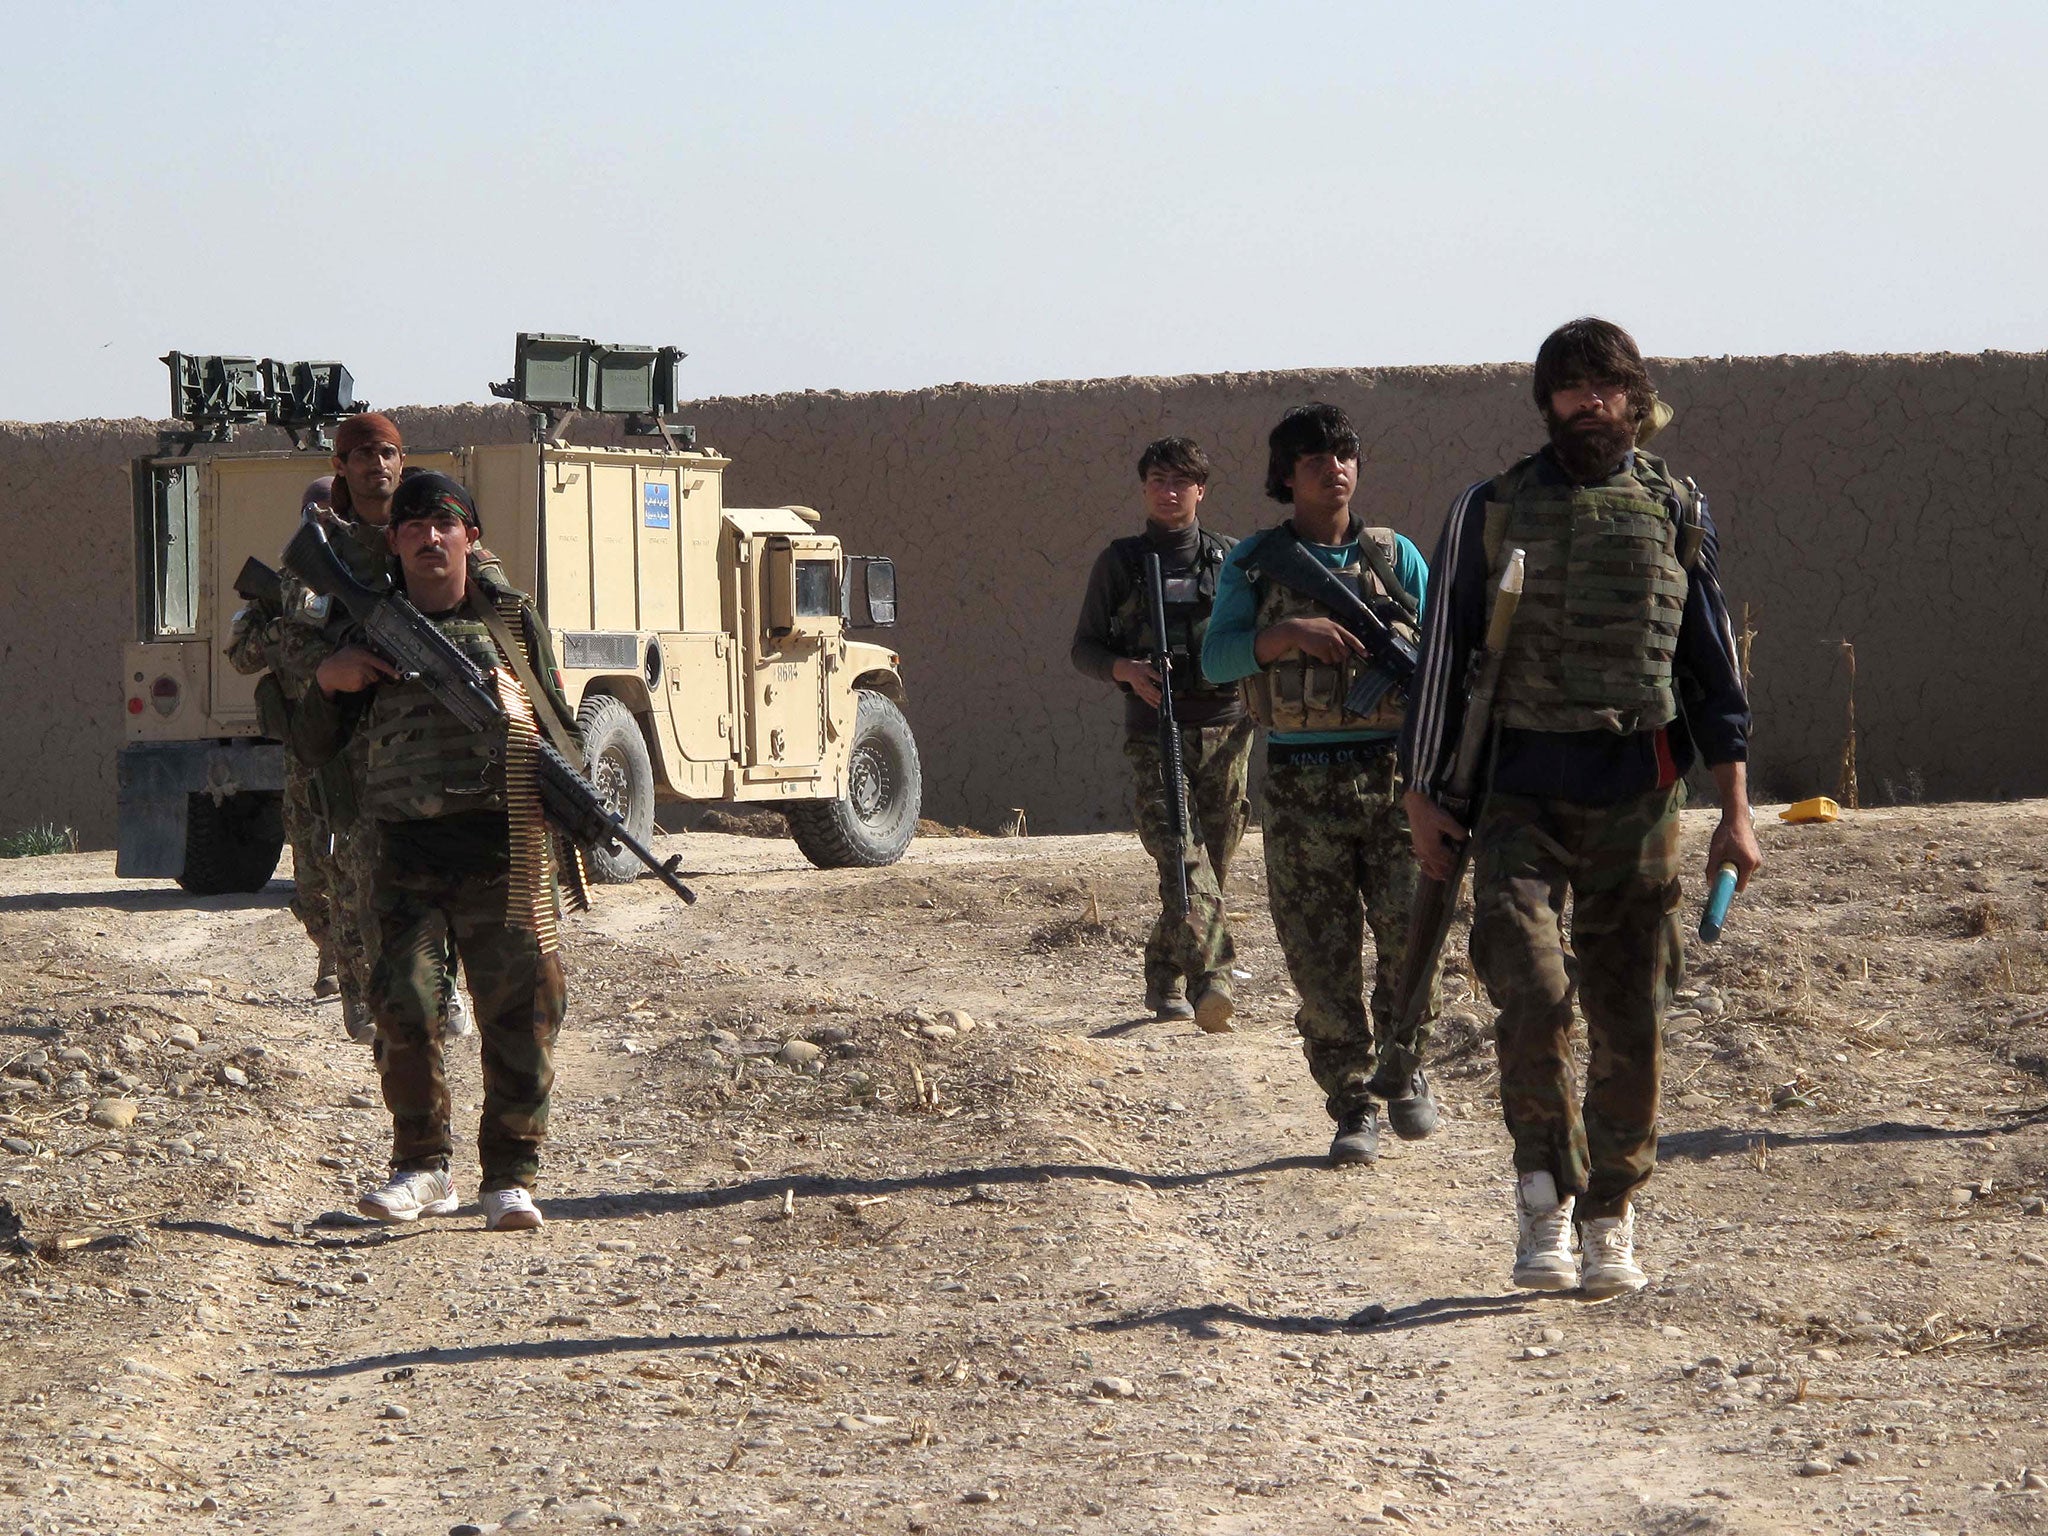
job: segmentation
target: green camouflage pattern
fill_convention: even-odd
[[[1173,826],[1165,792],[1161,750],[1156,736],[1127,736],[1123,749],[1133,768],[1136,824],[1142,845],[1157,865],[1161,910],[1146,942],[1144,963],[1147,986],[1170,990],[1182,978],[1193,998],[1212,988],[1230,993],[1234,943],[1227,924],[1222,891],[1249,819],[1248,768],[1254,730],[1250,720],[1240,719],[1229,726],[1180,729],[1183,773],[1191,822],[1185,850],[1189,912],[1181,919],[1170,911],[1177,898]]]
[[[289,905],[324,958],[333,953],[336,921],[331,904],[336,900],[330,831],[318,797],[317,776],[287,751],[282,802],[284,828],[293,856],[294,889]]]
[[[1333,1119],[1401,1087],[1421,1062],[1439,1007],[1434,993],[1411,1034],[1396,1040],[1394,1013],[1417,874],[1391,749],[1359,765],[1278,764],[1269,769],[1265,793],[1264,846],[1271,912],[1293,985],[1301,999],[1295,1018],[1313,1079],[1324,1092]],[[1375,960],[1369,1006],[1365,986],[1363,942],[1369,924]]]
[[[1563,732],[1603,729],[1629,734],[1666,725],[1677,715],[1672,665],[1689,582],[1679,556],[1680,519],[1674,509],[1690,505],[1689,492],[1675,487],[1660,459],[1639,452],[1629,466],[1599,484],[1573,487],[1538,477],[1539,458],[1524,459],[1489,488],[1487,547],[1496,580],[1514,547],[1526,551],[1526,580],[1506,649],[1498,697],[1501,721],[1510,728]]]
[[[1655,1169],[1664,1016],[1683,971],[1678,852],[1682,784],[1604,807],[1501,794],[1489,797],[1475,832],[1472,961],[1498,1013],[1495,1029],[1503,1110],[1518,1172],[1549,1171],[1561,1192],[1578,1195],[1580,1221],[1618,1215]],[[1574,1071],[1571,1037],[1574,993],[1587,1023],[1589,1061],[1582,1105]],[[1567,896],[1571,899],[1570,949],[1561,924]]]
[[[386,1106],[393,1117],[393,1168],[445,1167],[453,1149],[451,1113],[440,1029],[451,939],[469,976],[481,1051],[483,1102],[477,1138],[483,1190],[533,1185],[538,1173],[553,1081],[552,1052],[565,1012],[567,989],[558,956],[543,953],[533,932],[506,923],[508,875],[504,872],[458,876],[408,869],[386,860],[377,871],[375,902],[380,944],[370,992],[377,1029],[375,1056]]]

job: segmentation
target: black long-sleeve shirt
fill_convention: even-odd
[[[1745,760],[1751,716],[1741,681],[1732,628],[1718,578],[1718,535],[1700,499],[1706,537],[1690,577],[1673,663],[1679,715],[1668,727],[1625,735],[1607,731],[1549,732],[1502,728],[1490,784],[1497,791],[1595,805],[1610,804],[1676,781],[1701,757],[1710,766]],[[1483,536],[1487,481],[1479,481],[1454,500],[1430,565],[1433,573],[1418,673],[1400,749],[1404,782],[1434,795],[1448,780],[1462,724],[1468,665],[1483,643],[1491,587]],[[1546,456],[1546,469],[1564,478]]]
[[[1105,548],[1094,563],[1070,648],[1070,661],[1083,675],[1122,687],[1114,677],[1114,663],[1130,655],[1129,649],[1119,649],[1113,621],[1131,591],[1130,573],[1113,548]],[[1195,692],[1175,692],[1175,718],[1182,727],[1207,727],[1234,723],[1245,712],[1237,689],[1202,688],[1199,656],[1185,661]],[[1172,577],[1193,573],[1199,555],[1201,530],[1198,523],[1181,530],[1165,529],[1148,519],[1143,532],[1161,556],[1163,576]],[[1148,735],[1157,729],[1157,711],[1128,688],[1124,688],[1125,725],[1130,735]],[[1176,661],[1176,675],[1184,663]]]

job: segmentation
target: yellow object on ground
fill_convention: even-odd
[[[1839,818],[1842,809],[1835,800],[1824,796],[1817,796],[1790,805],[1780,813],[1780,820],[1791,823],[1831,822]]]

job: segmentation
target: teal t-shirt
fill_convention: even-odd
[[[1233,682],[1261,671],[1255,655],[1257,596],[1243,569],[1272,530],[1266,530],[1240,542],[1230,554],[1220,574],[1218,591],[1201,652],[1202,671],[1212,684]],[[1396,535],[1395,574],[1418,603],[1418,611],[1426,601],[1428,566],[1417,548],[1405,535]],[[1398,732],[1362,730],[1326,732],[1268,732],[1269,741],[1308,744],[1388,740]],[[1355,539],[1340,545],[1321,545],[1302,540],[1302,547],[1332,570],[1343,569],[1359,556]]]

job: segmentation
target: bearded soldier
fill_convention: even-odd
[[[1162,910],[1144,947],[1145,1007],[1156,1019],[1194,1019],[1207,1032],[1228,1030],[1234,1009],[1231,970],[1235,955],[1221,891],[1248,820],[1247,776],[1252,730],[1235,688],[1205,683],[1198,660],[1224,562],[1235,540],[1202,528],[1197,516],[1212,471],[1202,448],[1189,437],[1167,437],[1147,445],[1137,464],[1146,525],[1140,534],[1114,540],[1095,561],[1071,647],[1071,662],[1085,675],[1119,686],[1124,691],[1125,753],[1133,768],[1137,825],[1144,848],[1157,863]],[[1179,730],[1189,825],[1176,829],[1165,792],[1159,730],[1160,674],[1152,659],[1163,649],[1153,630],[1145,563],[1148,553],[1160,559],[1168,634],[1162,644],[1172,660],[1173,712]],[[1187,895],[1186,912],[1176,911],[1184,869]]]
[[[1345,413],[1334,404],[1313,404],[1289,410],[1270,435],[1266,493],[1293,511],[1290,519],[1238,543],[1225,567],[1203,650],[1203,671],[1216,683],[1242,679],[1252,715],[1268,731],[1264,837],[1271,912],[1300,1005],[1295,1015],[1309,1066],[1336,1127],[1329,1155],[1334,1167],[1377,1159],[1377,1098],[1388,1102],[1391,1128],[1407,1140],[1429,1135],[1438,1119],[1421,1063],[1431,1017],[1422,1018],[1411,1038],[1396,1039],[1393,1012],[1416,877],[1395,771],[1395,743],[1403,718],[1402,695],[1391,689],[1362,716],[1350,709],[1353,685],[1374,659],[1325,604],[1282,575],[1274,558],[1293,545],[1336,576],[1398,635],[1412,638],[1425,595],[1429,571],[1413,543],[1389,529],[1366,527],[1350,512],[1359,472],[1360,437]],[[1369,921],[1376,954],[1369,1016],[1361,944]]]
[[[557,902],[534,765],[541,733],[573,752],[575,719],[553,680],[554,660],[545,627],[526,598],[493,580],[471,557],[481,532],[475,504],[464,486],[440,474],[406,478],[394,495],[387,535],[412,604],[495,681],[505,718],[488,731],[468,728],[418,680],[403,679],[374,651],[351,645],[325,659],[295,723],[294,746],[315,764],[333,756],[351,736],[363,744],[362,813],[377,835],[373,887],[379,951],[371,982],[378,1070],[394,1126],[391,1177],[358,1203],[363,1213],[387,1222],[454,1213],[461,1201],[451,1174],[451,1106],[437,1026],[447,949],[452,941],[470,978],[480,1020],[484,1099],[478,1138],[485,1222],[492,1231],[538,1227],[543,1219],[532,1201],[553,1078],[551,1052],[565,1009],[564,977],[556,949]]]
[[[293,753],[286,752],[282,807],[285,835],[293,851],[293,894],[290,905],[318,951],[314,996],[327,997],[342,991],[345,1020],[368,1019],[361,990],[343,989],[338,970],[338,954],[351,943],[355,923],[340,902],[334,865],[333,828],[336,815],[350,815],[345,766],[315,776]],[[285,740],[290,711],[310,683],[310,675],[284,663],[288,647],[285,611],[265,600],[251,599],[235,615],[228,657],[239,673],[269,673],[256,687],[257,715],[266,735]],[[302,509],[331,507],[333,476],[315,478],[301,495]],[[302,587],[290,597],[294,619],[304,619]]]
[[[1646,1284],[1633,1250],[1633,1197],[1654,1169],[1663,1017],[1682,965],[1677,854],[1684,773],[1702,757],[1715,780],[1722,813],[1708,849],[1708,870],[1732,863],[1742,884],[1762,861],[1748,812],[1745,758],[1750,718],[1717,572],[1717,537],[1700,490],[1638,446],[1663,413],[1634,340],[1607,320],[1578,319],[1549,335],[1535,360],[1533,397],[1550,431],[1546,447],[1465,491],[1453,505],[1435,555],[1440,590],[1432,603],[1402,760],[1416,855],[1431,876],[1446,878],[1463,826],[1437,804],[1462,723],[1466,671],[1486,632],[1487,600],[1514,548],[1526,551],[1526,583],[1508,635],[1495,710],[1491,781],[1475,828],[1472,963],[1495,1007],[1502,1109],[1514,1146],[1519,1224],[1513,1282],[1527,1288],[1615,1295]],[[1587,1023],[1590,1063],[1581,1104],[1570,1043],[1574,990]],[[1573,909],[1569,953],[1560,924],[1568,895]]]
[[[363,768],[361,744],[356,744],[319,773],[324,832],[332,852],[313,869],[328,885],[332,950],[348,1033],[360,1042],[373,1039],[374,1029],[368,998],[378,939],[370,886],[377,852],[375,827],[356,813]],[[345,419],[336,430],[328,498],[311,502],[355,578],[380,593],[392,589],[391,552],[385,532],[394,495],[406,473],[403,438],[395,422],[380,413],[364,412]],[[317,666],[337,648],[325,599],[314,596],[287,570],[280,574],[287,610],[260,650],[233,653],[243,671],[270,666],[289,707],[308,691]],[[442,1029],[451,1036],[467,1035],[472,1026],[455,979],[452,951],[443,981]],[[295,881],[307,878],[300,874],[295,840]]]

